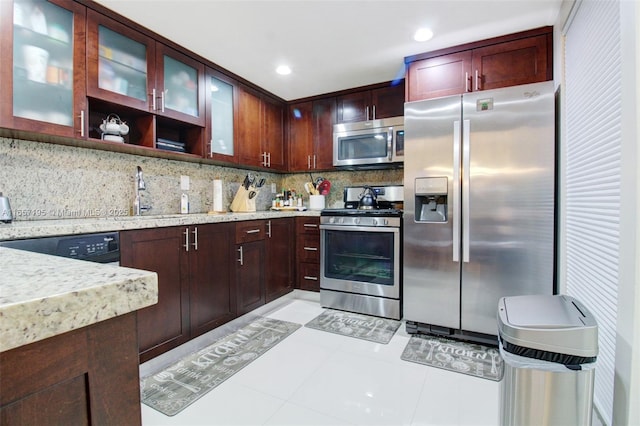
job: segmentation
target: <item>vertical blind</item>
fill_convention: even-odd
[[[566,171],[565,187],[566,271],[567,293],[582,301],[597,318],[599,329],[599,353],[596,370],[594,403],[607,423],[612,422],[615,363],[620,204],[621,92],[620,4],[617,0],[586,0],[576,3],[572,20],[565,29]]]

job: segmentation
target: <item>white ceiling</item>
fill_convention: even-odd
[[[96,0],[102,5],[146,27],[241,77],[286,100],[290,100],[392,80],[404,76],[404,57],[420,53],[542,26],[554,24],[562,0]],[[412,40],[413,33],[419,26],[429,26],[435,34],[431,41],[420,43]],[[292,75],[282,76],[275,73],[276,65],[287,63],[293,70]]]

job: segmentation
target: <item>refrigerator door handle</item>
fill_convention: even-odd
[[[452,223],[453,231],[453,262],[460,262],[460,146],[461,140],[460,125],[460,121],[454,121],[453,126],[453,179],[452,186],[453,208],[453,219]]]
[[[470,120],[464,120],[463,123],[462,148],[463,149],[462,156],[462,175],[462,219],[463,237],[462,242],[463,258],[463,262],[468,263],[470,250],[469,246],[470,238],[470,207],[469,203],[470,185]]]

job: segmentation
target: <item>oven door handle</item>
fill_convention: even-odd
[[[388,232],[399,233],[399,227],[387,226],[378,226],[380,227],[372,226],[355,226],[333,225],[326,225],[322,224],[324,225],[320,225],[320,230],[330,230],[350,232],[351,231],[379,232],[383,233]]]

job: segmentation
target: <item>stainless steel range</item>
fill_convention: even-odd
[[[401,289],[402,281],[402,212],[404,191],[402,186],[378,186],[374,187],[347,187],[344,191],[344,209],[322,209],[320,220],[321,248],[320,298],[322,306],[337,309],[389,318],[398,319],[402,317]]]

